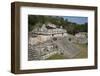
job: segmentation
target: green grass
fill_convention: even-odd
[[[47,60],[58,59],[65,59],[62,55],[58,54],[54,54],[56,55],[53,55],[48,58],[47,59]]]
[[[77,44],[77,45],[81,51],[80,52],[75,58],[87,58],[88,56],[88,48],[87,44]]]

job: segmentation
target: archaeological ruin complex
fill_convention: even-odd
[[[80,33],[79,33],[74,36],[70,34],[67,33],[67,29],[66,31],[62,26],[58,28],[56,25],[49,23],[47,24],[43,24],[41,28],[33,29],[30,33],[29,31],[28,38],[28,60],[44,60],[55,54],[59,54],[64,56],[66,58],[72,58],[77,55],[80,51],[80,49],[73,43],[87,43],[88,41],[86,35],[85,37],[86,33],[83,34],[83,35]]]

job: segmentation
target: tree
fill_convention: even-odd
[[[69,19],[64,19],[64,17],[60,16],[49,16],[35,15],[29,15],[28,18],[28,24],[29,26],[28,27],[29,31],[32,31],[33,28],[40,28],[43,24],[47,24],[50,23],[55,24],[58,29],[61,25],[65,30],[66,28],[67,32],[74,35],[79,32],[88,32],[88,23],[80,24],[74,23],[67,20]]]

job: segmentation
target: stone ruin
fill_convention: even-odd
[[[61,27],[59,28],[55,27],[57,26],[53,24],[48,23],[50,24],[45,25],[47,24],[43,24],[43,26],[42,27],[37,29],[33,29],[33,31],[31,32],[29,32],[29,36],[28,40],[29,38],[28,45],[28,59],[29,61],[34,60],[44,60],[55,54],[60,54],[64,56],[66,58],[72,58],[76,56],[76,55],[80,53],[80,49],[73,43],[87,43],[87,36],[86,38],[83,34],[79,33],[74,36],[67,33],[67,31]]]

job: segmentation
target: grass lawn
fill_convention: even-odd
[[[58,59],[65,59],[62,55],[58,54],[54,54],[56,55],[53,55],[48,58],[47,59],[47,60]]]
[[[88,56],[88,45],[86,44],[77,44],[77,45],[81,51],[80,52],[75,58],[87,58]]]

